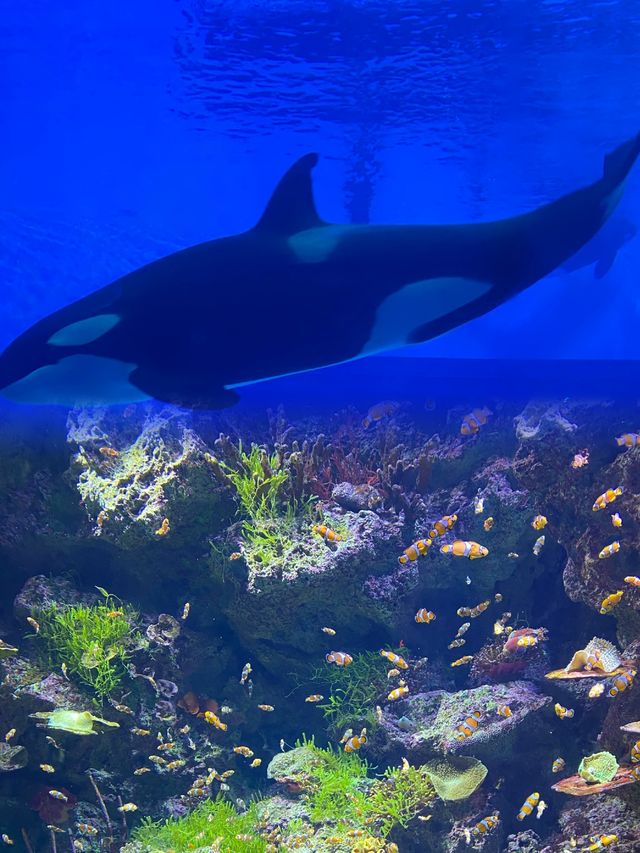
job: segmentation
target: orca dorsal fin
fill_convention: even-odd
[[[309,153],[296,161],[281,178],[272,195],[261,218],[257,224],[255,229],[286,234],[292,234],[325,224],[320,218],[317,212],[313,195],[311,172],[318,161],[318,153]]]

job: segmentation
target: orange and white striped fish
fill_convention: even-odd
[[[345,667],[350,665],[353,660],[352,656],[345,652],[339,651],[332,651],[324,656],[328,663],[335,663],[336,665]]]
[[[338,542],[342,541],[343,537],[324,524],[314,524],[312,527],[312,531],[324,539],[325,542]]]
[[[615,439],[616,442],[619,447],[627,447],[627,448],[639,446],[640,444],[640,434],[636,433],[625,433]]]
[[[490,409],[486,407],[476,408],[471,412],[464,416],[460,429],[460,434],[467,436],[476,434],[480,429],[480,427],[486,424],[489,418],[493,413]]]
[[[401,564],[405,564],[416,561],[421,556],[425,556],[432,543],[430,539],[422,539],[416,541],[405,549],[402,555],[398,556],[398,562]]]
[[[423,623],[428,624],[436,619],[436,615],[431,611],[429,611],[425,608],[420,608],[417,612],[414,618],[417,623]]]
[[[633,686],[635,676],[637,675],[637,671],[634,669],[630,669],[613,678],[607,695],[612,698],[614,698],[622,692]]]
[[[433,527],[428,534],[430,539],[432,540],[444,535],[448,531],[453,528],[454,524],[458,521],[458,517],[456,513],[451,515],[446,515],[434,523]]]
[[[612,525],[617,528],[622,527],[623,523],[622,519],[619,513],[616,513],[611,515],[611,517]]]
[[[540,796],[539,792],[534,792],[526,799],[517,815],[517,819],[520,821],[524,820],[527,816],[531,815],[539,802]]]
[[[512,716],[511,708],[508,705],[500,704],[497,707],[497,714],[503,717],[507,718]]]
[[[518,638],[516,645],[520,648],[526,648],[535,646],[538,644],[538,640],[537,636],[533,635],[525,635]]]
[[[499,822],[499,817],[497,813],[486,817],[477,823],[472,830],[472,834],[476,836],[487,834],[496,827]]]
[[[623,494],[623,487],[618,487],[614,489],[607,489],[604,493],[597,497],[593,505],[592,510],[597,511],[604,509],[609,504],[616,500],[616,498]]]
[[[367,429],[372,423],[377,422],[386,417],[390,417],[399,409],[400,405],[398,402],[386,400],[376,404],[370,407],[362,423],[364,428]]]
[[[621,547],[619,541],[614,541],[603,548],[599,553],[599,559],[605,559],[610,557],[619,552]]]
[[[555,714],[561,719],[568,719],[573,718],[575,713],[573,709],[568,709],[558,703],[555,703],[554,708]]]
[[[408,664],[401,656],[389,650],[380,649],[380,655],[384,657],[392,663],[396,667],[403,669],[408,669]]]
[[[355,735],[351,737],[345,742],[344,747],[344,752],[353,752],[358,750],[367,743],[367,738],[365,733],[360,735]]]
[[[636,587],[640,587],[640,577],[634,576],[627,576],[624,578],[624,582],[632,586]]]
[[[456,667],[465,665],[469,663],[473,660],[473,655],[465,655],[460,658],[454,661],[449,665],[452,667]]]
[[[441,546],[440,551],[443,554],[468,558],[470,560],[482,558],[487,556],[489,552],[487,548],[474,541],[455,540],[453,543]]]
[[[479,726],[479,722],[482,717],[482,712],[477,710],[471,713],[456,729],[455,740],[462,741],[473,735]]]
[[[600,614],[604,615],[610,613],[613,608],[618,605],[624,593],[624,590],[619,590],[614,593],[607,596],[601,601]]]
[[[536,530],[540,530],[544,528],[548,523],[547,518],[543,515],[538,514],[534,518],[531,523],[532,527]]]
[[[640,739],[632,747],[630,753],[631,762],[636,763],[640,762]]]
[[[406,685],[402,685],[399,687],[394,689],[388,694],[387,699],[390,701],[395,701],[399,699],[408,694],[409,689]]]

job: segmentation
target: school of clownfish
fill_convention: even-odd
[[[409,545],[398,558],[400,565],[414,562],[427,555],[434,542],[452,530],[458,520],[456,513],[444,516],[434,523],[427,536]],[[545,636],[545,629],[515,631],[507,623],[511,616],[507,611],[494,624],[494,635],[507,634],[507,643],[513,639],[517,650],[535,647]],[[214,781],[220,782],[220,792],[229,790],[226,780],[236,771],[230,769],[220,772],[208,767],[207,774],[194,779],[187,793],[188,797],[205,797]],[[478,542],[457,539],[440,547],[441,554],[473,560],[487,557],[490,551]],[[475,709],[453,731],[454,740],[463,741],[473,736],[480,727],[485,712]],[[460,433],[466,436],[475,435],[493,413],[487,407],[474,410],[463,418]],[[521,822],[535,811],[540,818],[547,805],[538,792],[533,792],[525,800],[515,818]],[[633,685],[637,670],[631,668],[612,678],[607,694],[612,699]],[[357,736],[348,728],[339,742],[346,753],[355,752],[367,744],[367,730],[363,727]],[[410,668],[405,658],[390,650],[381,649],[380,654],[392,665],[387,678],[395,678]],[[397,404],[386,402],[371,409],[363,423],[365,427],[397,411]],[[596,498],[592,508],[594,512],[603,510],[623,494],[622,486],[608,489]],[[168,771],[178,771],[187,765],[184,759],[168,760],[159,754],[147,755],[149,762]],[[467,834],[481,836],[492,831],[499,824],[499,813],[482,818]],[[328,544],[339,544],[344,538],[325,524],[314,524],[311,530]],[[617,834],[591,836],[587,852],[594,853],[618,842]],[[491,600],[487,599],[472,607],[460,607],[456,612],[460,618],[476,618],[489,608]],[[347,668],[354,658],[345,651],[330,651],[325,656],[326,663]],[[604,596],[599,613],[606,615],[622,600],[623,589]],[[225,733],[229,727],[213,710],[205,710],[202,716],[205,722]],[[233,746],[234,753],[248,759],[252,768],[258,768],[262,762],[248,746]],[[387,701],[394,702],[408,695],[409,688],[405,680],[401,679],[387,695]],[[618,446],[628,448],[640,446],[640,433],[626,433],[615,439]],[[640,740],[631,749],[632,777],[640,783]],[[464,635],[472,623],[464,622],[447,648],[454,649],[465,644]],[[415,622],[427,625],[436,619],[435,613],[422,607],[415,614]],[[579,469],[589,464],[589,451],[585,448],[573,457],[571,468]],[[156,751],[170,754],[177,746],[173,740],[166,741],[158,731]],[[598,559],[608,559],[621,550],[617,540],[601,548]],[[80,821],[76,826],[79,836],[89,837],[98,835],[98,828]],[[251,663],[245,663],[239,680],[252,694]],[[553,710],[559,719],[573,719],[574,711],[556,703]],[[548,519],[539,513],[531,522],[532,529],[539,531],[547,527]],[[494,712],[504,719],[514,714],[508,705],[498,704]],[[451,662],[450,667],[462,666],[473,662],[473,655],[465,655]],[[118,806],[119,813],[135,812],[139,807],[131,801]],[[565,760],[559,757],[552,762],[552,773],[559,773],[565,768]],[[484,514],[484,498],[477,496],[474,500],[475,515]],[[532,553],[539,556],[546,538],[542,534],[534,543]],[[51,798],[66,802],[67,795],[53,787],[48,793]],[[120,713],[133,715],[133,711],[124,704],[113,702],[114,708]],[[131,733],[138,737],[152,736],[150,730],[133,727]],[[156,535],[163,536],[170,530],[169,519],[164,519]],[[624,523],[618,512],[611,515],[612,526],[619,529]],[[640,587],[640,577],[626,576],[624,582],[636,588]],[[597,650],[587,661],[585,669],[589,670],[599,662]],[[304,701],[317,704],[325,698],[320,694],[309,694]],[[601,695],[605,687],[599,683],[588,693],[591,698]],[[490,516],[482,522],[485,532],[493,529],[495,520]],[[263,712],[273,712],[276,707],[262,702],[256,706]],[[48,775],[57,771],[51,764],[41,764],[40,769]],[[82,851],[84,846],[80,837],[72,841],[74,850]],[[137,776],[151,772],[149,767],[143,766],[133,772]],[[13,840],[4,832],[0,837],[6,845],[14,845]],[[325,626],[320,629],[331,637],[337,633],[335,629]],[[13,728],[4,736],[7,743],[16,735]],[[183,608],[182,619],[187,619],[190,606],[188,602]],[[180,735],[189,735],[190,725],[179,728]],[[229,706],[221,706],[221,715],[233,713]],[[375,710],[378,721],[382,719],[382,708],[378,704]],[[39,625],[29,616],[28,621],[37,633]],[[62,831],[58,826],[50,825],[51,833]],[[502,602],[502,595],[497,592],[493,601]],[[194,741],[189,736],[188,747],[195,750]],[[519,555],[511,552],[509,558],[517,559]],[[284,751],[285,743],[281,739],[280,748]]]

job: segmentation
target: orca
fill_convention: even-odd
[[[593,265],[593,274],[595,279],[600,280],[610,271],[614,264],[620,251],[625,245],[636,237],[638,230],[635,224],[626,218],[617,215],[612,217],[594,237],[568,261],[562,264],[562,270],[570,273]]]
[[[10,344],[0,358],[0,393],[17,402],[74,405],[125,403],[152,398],[187,408],[217,409],[235,404],[243,385],[358,359],[381,351],[426,341],[495,308],[565,263],[598,232],[619,202],[626,178],[640,152],[640,133],[606,156],[600,179],[528,213],[496,221],[453,225],[348,225],[323,222],[315,207],[311,175],[319,155],[303,155],[282,177],[257,225],[247,232],[198,244],[146,265],[39,321]]]

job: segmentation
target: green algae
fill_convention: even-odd
[[[214,848],[221,853],[236,853],[240,849],[246,853],[263,853],[267,846],[266,841],[259,836],[257,831],[258,817],[255,804],[251,805],[247,811],[241,814],[229,803],[221,799],[217,799],[204,802],[187,815],[178,819],[170,818],[163,822],[155,822],[147,818],[132,832],[132,841],[138,843],[144,852],[163,853],[186,853],[198,848]]]
[[[367,808],[376,825],[379,834],[384,838],[397,826],[406,829],[415,818],[434,802],[436,793],[429,774],[424,766],[415,767],[406,764],[399,768],[387,768],[383,779],[374,783],[367,799]]]
[[[602,751],[583,758],[579,765],[578,774],[589,783],[598,783],[609,782],[614,778],[619,767],[619,765],[614,755],[606,751]]]
[[[44,643],[50,664],[59,667],[64,666],[69,677],[74,678],[93,689],[99,702],[113,694],[127,674],[126,668],[132,649],[138,647],[144,641],[134,627],[138,617],[137,612],[100,588],[105,600],[99,604],[88,606],[80,605],[63,607],[52,605],[35,613],[41,629],[36,636]]]

